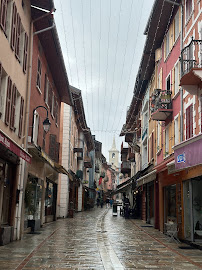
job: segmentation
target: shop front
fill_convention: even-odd
[[[201,198],[202,190],[202,138],[202,134],[198,134],[200,135],[195,136],[190,139],[179,144],[174,147],[175,159],[175,170],[184,173],[182,178],[183,182],[183,199],[184,221],[184,239],[189,241],[198,243],[202,246],[202,196]]]
[[[31,162],[31,156],[22,148],[15,142],[0,130],[0,245],[4,245],[9,243],[12,241],[20,238],[21,214],[20,210],[21,210],[20,206],[22,202],[22,192],[21,188],[23,184],[24,168],[24,161]]]

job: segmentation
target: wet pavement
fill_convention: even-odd
[[[202,251],[197,249],[192,249],[184,243],[180,244],[170,241],[170,238],[139,220],[128,219],[118,216],[112,216],[112,210],[104,208],[96,208],[89,211],[78,213],[72,218],[60,220],[46,225],[40,230],[40,234],[26,234],[21,241],[17,241],[5,246],[0,247],[0,270],[14,269],[18,270],[25,269],[35,270],[40,269],[55,269],[59,270],[70,269],[82,269],[109,270],[113,269],[117,270],[128,269],[202,269]],[[179,246],[187,247],[187,249],[180,249]]]

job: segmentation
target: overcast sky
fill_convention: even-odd
[[[69,81],[71,85],[80,89],[82,93],[87,124],[90,128],[92,133],[96,135],[96,140],[103,142],[102,151],[108,161],[108,151],[112,145],[113,137],[115,134],[116,146],[119,151],[124,137],[119,137],[120,132],[122,127],[125,122],[127,109],[131,101],[137,73],[139,66],[145,41],[145,37],[143,34],[154,0],[55,0],[56,11],[55,18],[68,75]]]

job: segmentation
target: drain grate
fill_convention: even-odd
[[[179,246],[180,249],[189,249],[187,250],[192,249],[197,249],[195,247],[189,246]]]

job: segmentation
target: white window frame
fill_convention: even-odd
[[[166,45],[165,43],[166,49],[166,59],[168,55],[169,55],[170,51],[170,43],[169,32],[168,30],[166,37]]]
[[[33,135],[32,139],[34,144],[36,145],[38,144],[38,140],[39,124],[39,113],[38,115],[37,111],[34,112],[33,127]]]
[[[179,76],[180,68],[180,64],[179,60],[178,60],[175,65],[174,68],[174,92],[175,90],[174,95],[176,95],[179,91],[179,81],[180,83]],[[178,85],[176,82],[176,76],[177,78]]]
[[[186,25],[188,23],[193,13],[194,8],[194,4],[193,0],[186,0],[185,3],[185,19]],[[192,2],[192,9],[189,15],[187,17],[187,2],[190,1]]]
[[[179,114],[175,116],[174,121],[174,145],[175,145],[179,144],[180,141],[178,140],[180,139],[179,136],[179,120],[178,122],[179,118],[178,120],[179,115]]]
[[[36,83],[36,87],[38,90],[40,94],[42,94],[41,89],[41,84],[42,70],[42,62],[39,56],[38,55],[37,62],[37,74]],[[39,61],[40,63],[40,71],[39,68]],[[38,79],[38,75],[39,77],[39,82]]]
[[[174,21],[174,41],[175,43],[178,38],[180,33],[179,24],[179,8],[175,16]],[[177,22],[177,26],[176,28],[176,24]],[[177,29],[177,33],[176,35],[176,31]]]
[[[1,115],[0,119],[3,120],[5,117],[5,111],[6,101],[7,89],[8,79],[8,75],[4,69],[2,65],[2,79],[1,83],[0,96],[0,111]]]
[[[165,157],[169,155],[169,127],[168,125],[165,129]]]
[[[166,78],[166,90],[171,90],[169,91],[173,90],[171,88],[171,74],[170,72]],[[169,78],[170,80],[170,89],[167,89],[167,84]]]

